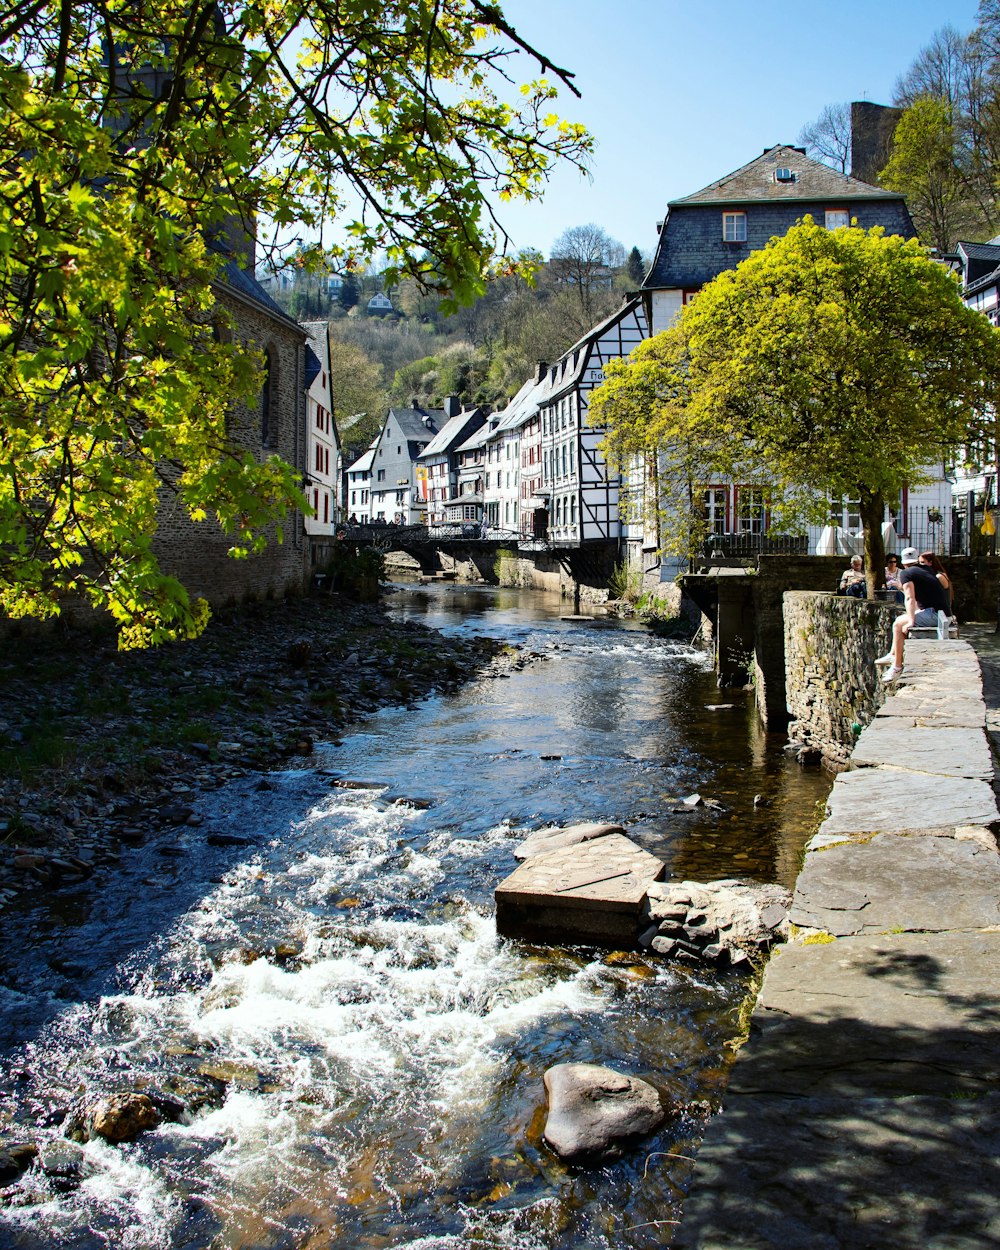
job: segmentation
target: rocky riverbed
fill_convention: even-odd
[[[113,634],[13,623],[5,630],[0,663],[0,908],[23,891],[75,883],[103,864],[115,864],[131,842],[148,839],[151,832],[199,824],[194,797],[247,773],[288,766],[289,759],[310,755],[314,741],[333,741],[349,723],[386,705],[406,705],[433,692],[453,690],[473,676],[501,676],[527,661],[517,648],[491,639],[446,637],[414,622],[393,622],[380,605],[360,605],[333,594],[250,606],[217,615],[201,638],[144,652],[120,653]]]

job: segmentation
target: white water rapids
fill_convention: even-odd
[[[65,949],[106,968],[100,992],[67,999],[65,987],[42,977],[0,990],[21,1033],[5,1046],[3,1133],[39,1142],[41,1162],[0,1193],[0,1247],[79,1250],[320,1250],[392,1246],[418,1250],[577,1250],[666,1244],[699,1126],[723,1076],[725,1039],[743,990],[736,978],[587,949],[541,947],[496,936],[491,890],[514,866],[510,848],[530,827],[576,819],[617,819],[688,876],[701,855],[720,861],[718,875],[735,875],[748,851],[772,875],[789,846],[777,844],[781,802],[801,806],[800,779],[781,759],[727,738],[732,792],[772,790],[771,814],[726,833],[714,814],[674,816],[670,805],[719,767],[690,741],[690,719],[713,695],[703,656],[635,629],[594,631],[563,621],[541,597],[522,596],[501,612],[494,597],[477,616],[454,590],[456,628],[494,628],[551,655],[508,680],[475,683],[458,695],[379,715],[299,772],[246,778],[203,798],[206,827],[251,836],[252,847],[210,849],[194,830],[170,859],[141,851],[104,898],[70,926],[24,917],[23,944]],[[542,1142],[544,1069],[564,1059],[607,1063],[656,1081],[681,1107],[659,1134],[619,1160],[581,1169],[564,1166]],[[122,1145],[65,1140],[66,1113],[115,1089],[145,1089],[184,1108],[179,1118]]]

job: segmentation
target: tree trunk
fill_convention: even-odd
[[[885,557],[882,529],[885,510],[884,499],[880,492],[872,493],[862,490],[859,499],[859,510],[864,532],[864,560],[868,599],[874,598],[875,592],[881,585],[884,577]]]

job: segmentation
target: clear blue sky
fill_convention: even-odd
[[[712,0],[501,0],[504,12],[522,37],[575,74],[582,101],[564,92],[557,110],[566,118],[584,123],[597,139],[591,182],[568,170],[557,175],[540,205],[503,205],[499,213],[516,247],[531,246],[547,253],[565,228],[595,221],[623,244],[650,253],[656,242],[655,225],[672,199],[688,194],[751,160],[775,143],[796,143],[802,127],[817,118],[826,104],[860,99],[891,104],[894,84],[935,32],[948,24],[965,34],[975,26],[978,0],[913,0],[891,4],[845,0],[830,6],[780,0]],[[518,66],[519,82],[535,74],[526,59]]]

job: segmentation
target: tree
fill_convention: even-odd
[[[550,260],[550,268],[556,280],[575,290],[587,325],[591,323],[595,302],[595,292],[610,289],[616,271],[622,268],[625,262],[625,254],[623,246],[607,234],[600,226],[590,224],[568,228],[553,244]]]
[[[956,207],[949,214],[962,238],[975,239],[991,235],[1000,225],[1000,201],[996,176],[1000,168],[1000,116],[997,75],[996,6],[988,0],[980,6],[980,24],[970,36],[964,36],[948,25],[937,32],[896,84],[895,102],[907,109],[908,128],[903,128],[904,148],[898,160],[911,169],[917,193],[926,196],[928,180],[937,185],[936,198],[951,200]],[[933,121],[930,115],[908,117],[912,110],[928,101],[944,102],[946,110],[947,141],[942,134],[945,123]],[[919,145],[923,138],[932,148],[930,159],[921,163]],[[947,159],[943,159],[945,144],[951,144]]]
[[[343,283],[338,298],[339,305],[345,310],[349,310],[358,304],[360,292],[360,285],[353,267],[348,267],[343,276]]]
[[[896,128],[889,162],[880,175],[881,185],[904,194],[922,241],[943,254],[948,253],[963,235],[963,228],[970,223],[950,104],[943,97],[924,96],[918,99],[905,111]]]
[[[626,263],[627,277],[631,289],[636,290],[642,285],[646,270],[646,265],[638,248],[634,246],[629,253]]]
[[[810,155],[845,174],[850,172],[851,164],[851,142],[852,138],[851,109],[849,103],[826,105],[817,120],[802,128],[798,141],[806,147]]]
[[[231,342],[212,289],[230,246],[247,254],[253,230],[320,232],[321,242],[303,254],[306,265],[335,270],[382,250],[391,282],[408,275],[455,306],[480,294],[507,241],[491,209],[491,197],[535,199],[555,161],[583,165],[591,144],[583,129],[550,114],[555,87],[542,78],[527,84],[516,106],[503,99],[512,56],[526,53],[568,86],[572,77],[529,45],[487,0],[345,0],[337,4],[241,5],[225,0],[152,0],[143,4],[17,0],[0,17],[0,413],[0,607],[12,616],[56,614],[65,593],[76,592],[116,616],[123,646],[197,633],[207,617],[159,567],[150,548],[161,492],[173,491],[192,518],[216,518],[242,555],[261,548],[270,524],[301,501],[294,470],[272,457],[261,461],[231,440],[226,419],[237,401],[253,408],[261,387],[260,358],[249,358]],[[337,222],[337,239],[321,238]]]
[[[994,412],[1000,386],[1000,337],[983,316],[963,304],[954,277],[915,241],[845,226],[830,232],[807,219],[704,287],[675,326],[638,347],[629,359],[606,366],[608,381],[591,396],[590,418],[609,425],[608,445],[617,458],[659,447],[688,447],[689,464],[706,482],[726,476],[755,481],[766,490],[777,528],[786,530],[806,520],[825,520],[830,498],[858,498],[865,532],[866,568],[870,592],[883,565],[881,528],[886,500],[894,499],[905,484],[926,480],[926,469],[960,444],[980,438],[996,443]]]
[[[378,433],[388,407],[388,398],[384,387],[381,367],[356,346],[331,336],[329,341],[330,363],[330,384],[334,407],[334,417],[342,442],[367,447]]]

